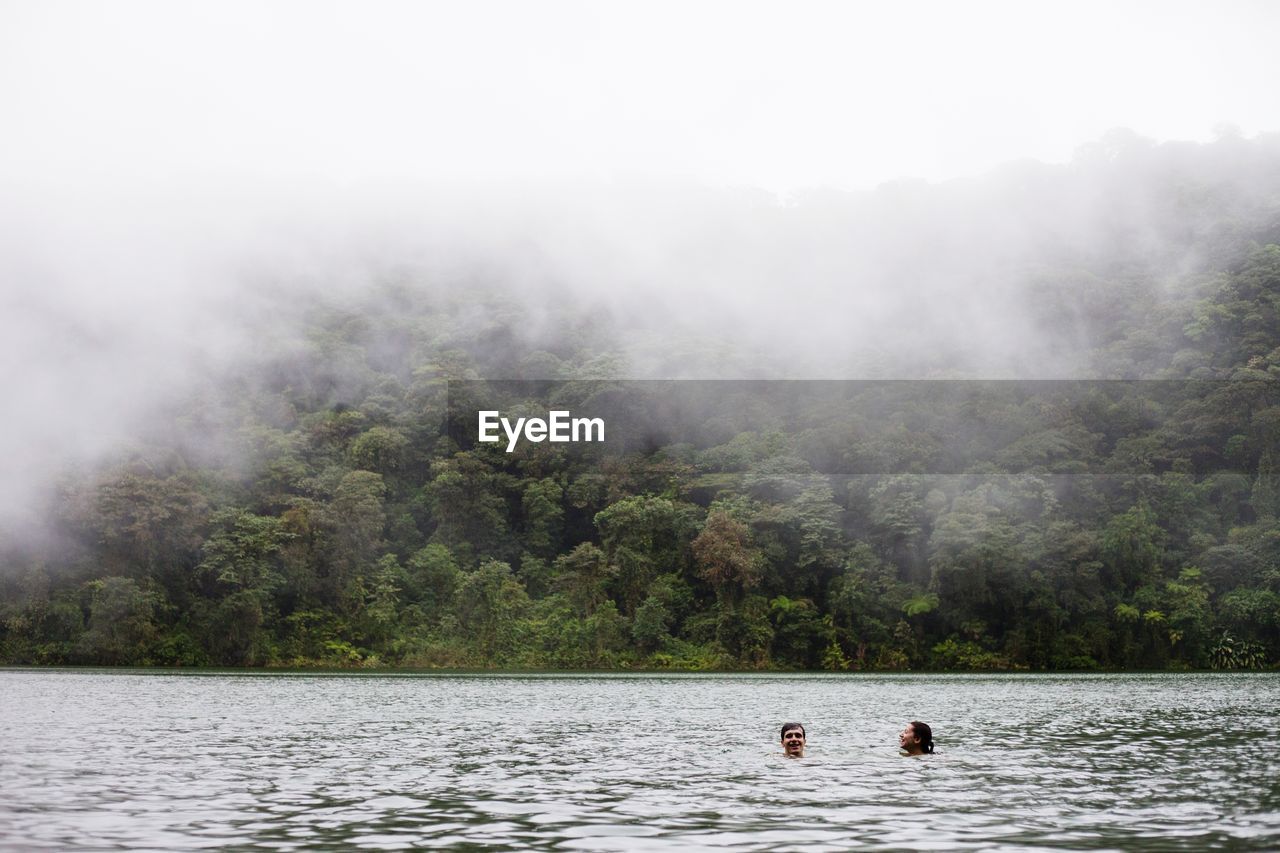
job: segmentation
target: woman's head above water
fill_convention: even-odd
[[[934,749],[932,732],[929,725],[920,721],[911,721],[900,734],[900,747],[909,755],[916,755],[932,753]]]

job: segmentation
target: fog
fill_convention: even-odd
[[[296,2],[127,2],[6,2],[0,46],[1,94],[6,106],[6,178],[80,188],[112,181],[168,186],[180,174],[219,183],[229,177],[289,183],[431,180],[493,181],[658,176],[779,191],[814,186],[861,189],[898,176],[937,180],[980,172],[1015,158],[1068,161],[1076,146],[1120,125],[1158,139],[1207,140],[1215,123],[1234,122],[1247,134],[1276,129],[1274,34],[1280,12],[1267,2],[931,2],[882,4],[825,2],[590,3]]]
[[[1066,257],[1082,277],[1126,261],[1167,282],[1213,267],[1185,220],[1170,215],[1169,187],[1190,183],[1224,192],[1223,216],[1245,216],[1267,204],[1280,108],[1271,90],[1280,62],[1267,44],[1280,12],[1268,3],[906,3],[884,8],[843,3],[538,3],[6,3],[0,6],[0,380],[7,406],[0,439],[0,517],[7,527],[32,520],[42,488],[135,442],[161,405],[224,377],[303,333],[296,307],[310,299],[357,306],[388,280],[437,293],[505,300],[527,339],[559,335],[548,308],[570,306],[615,328],[624,375],[639,377],[1088,377],[1089,306],[1045,306],[1034,299],[1035,273]]]

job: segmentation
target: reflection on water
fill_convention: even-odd
[[[464,844],[597,850],[687,847],[846,849],[858,847],[1280,848],[1280,790],[1274,752],[1280,732],[1280,676],[1265,675],[935,676],[469,676],[203,674],[0,671],[0,844],[9,847],[143,847],[169,849],[224,846],[400,848]],[[896,734],[913,717],[933,723],[939,754],[922,758],[898,758]],[[809,726],[808,757],[791,761],[780,754],[778,725],[793,718]]]

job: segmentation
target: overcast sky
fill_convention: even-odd
[[[1280,54],[1272,43],[1280,28],[1280,4],[1265,2],[746,2],[182,2],[0,2],[0,104],[3,108],[0,179],[42,186],[242,180],[343,186],[385,180],[640,179],[652,175],[781,191],[815,185],[855,189],[898,177],[942,178],[977,173],[1011,158],[1067,161],[1076,147],[1121,124],[1154,139],[1208,140],[1218,122],[1235,123],[1246,135],[1280,129]]]
[[[781,193],[815,187],[858,190],[897,178],[943,179],[980,174],[1012,158],[1067,163],[1077,148],[1119,125],[1156,140],[1210,140],[1223,122],[1248,136],[1280,130],[1279,2],[748,2],[547,2],[240,2],[0,0],[0,386],[7,410],[0,427],[0,521],[38,512],[31,490],[77,460],[95,460],[130,442],[157,403],[199,387],[202,366],[226,364],[270,338],[288,338],[292,318],[263,308],[253,333],[254,281],[292,281],[326,294],[374,278],[360,263],[484,261],[520,290],[537,291],[542,282],[582,282],[595,298],[645,298],[649,318],[665,318],[663,293],[718,318],[711,332],[826,354],[830,340],[857,341],[856,324],[909,349],[921,329],[970,326],[978,314],[996,356],[1027,351],[1026,326],[973,298],[980,276],[950,261],[930,276],[887,273],[855,254],[911,234],[922,222],[882,222],[851,241],[845,220],[822,222],[822,205],[784,234],[750,206],[770,198],[738,187]],[[959,241],[979,253],[1009,250],[997,220]],[[764,328],[751,335],[720,312],[729,304]],[[901,280],[933,288],[903,297]],[[696,185],[735,190],[700,197]]]

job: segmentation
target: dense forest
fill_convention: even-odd
[[[734,341],[707,304],[688,305],[689,322],[675,323],[680,297],[667,297],[670,325],[560,298],[532,309],[499,282],[444,282],[401,269],[334,299],[321,292],[282,301],[290,330],[152,411],[133,444],[90,467],[60,472],[42,530],[0,544],[0,663],[94,665],[898,670],[939,669],[1267,668],[1280,664],[1280,142],[1227,138],[1210,145],[1151,145],[1116,137],[1064,167],[1024,165],[967,185],[900,186],[862,195],[808,197],[765,214],[820,245],[879,215],[915,235],[893,251],[944,265],[960,251],[951,242],[1009,238],[937,223],[1019,219],[1019,251],[982,254],[988,279],[967,277],[956,286],[986,289],[986,304],[1016,302],[1021,331],[1067,380],[1043,381],[1013,353],[1002,382],[962,353],[963,337],[912,339],[909,356],[856,362],[857,347],[831,341],[842,360],[819,381],[796,381],[773,347]],[[478,400],[511,413],[542,414],[552,407],[608,413],[609,440],[599,447],[524,443],[514,450],[474,441]],[[1087,227],[1067,229],[1053,211],[1084,211]],[[839,316],[814,324],[819,350]],[[920,272],[915,260],[894,267],[904,283]],[[786,287],[804,291],[806,261]],[[944,294],[934,275],[923,298]],[[719,380],[652,382],[673,375]]]

